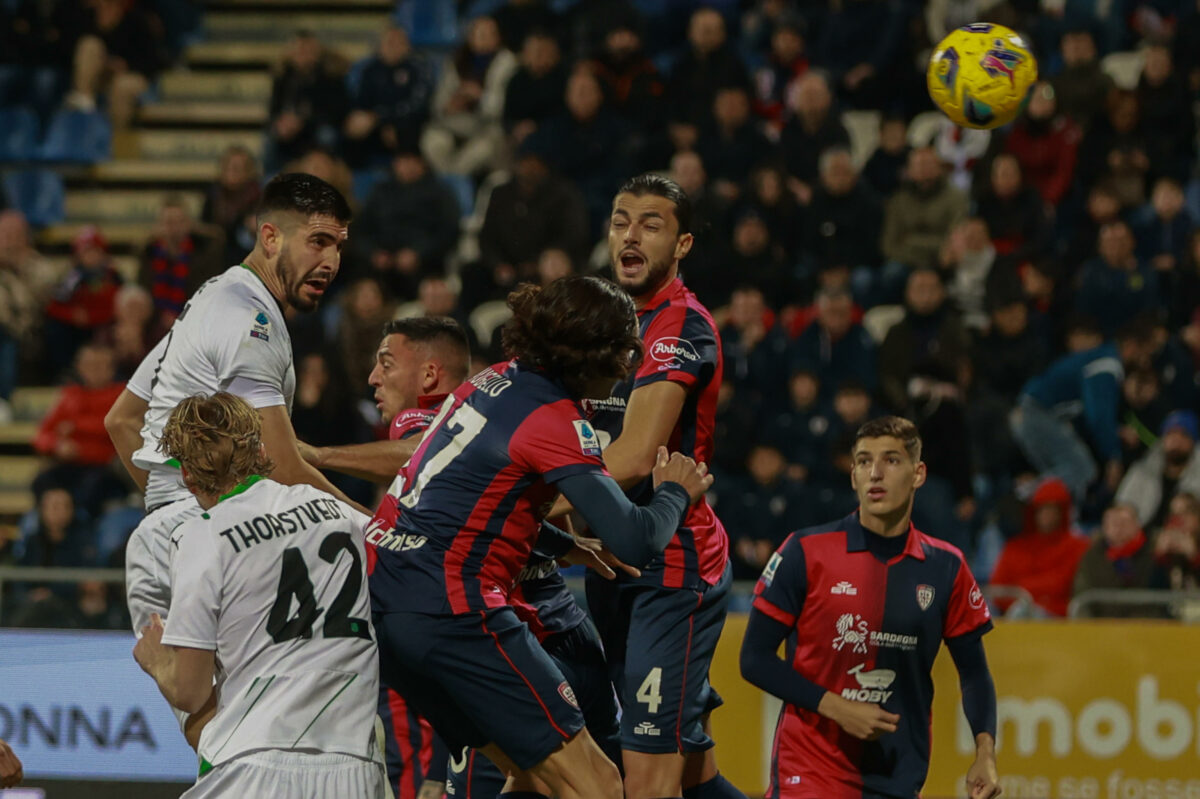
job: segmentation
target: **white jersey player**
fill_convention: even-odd
[[[375,738],[375,712],[378,693],[378,660],[371,621],[362,530],[367,517],[330,495],[308,485],[286,486],[259,475],[271,468],[261,449],[259,417],[244,400],[224,392],[183,399],[163,431],[164,448],[181,463],[181,475],[205,512],[181,524],[170,537],[172,602],[165,629],[156,615],[145,628],[133,654],[173,706],[195,713],[216,696],[216,712],[199,739],[199,780],[185,797],[382,797],[386,789],[382,759]]]
[[[163,425],[174,407],[188,395],[227,391],[245,398],[262,415],[264,447],[276,465],[275,480],[288,484],[309,483],[345,500],[344,496],[300,456],[289,416],[295,384],[291,345],[283,310],[313,311],[339,269],[341,247],[346,238],[350,209],[336,189],[311,175],[287,174],[273,179],[265,189],[258,216],[258,241],[245,262],[206,282],[191,298],[164,340],[146,357],[105,421],[122,460],[137,483],[145,485],[147,516],[130,537],[126,553],[128,604],[135,631],[146,625],[152,612],[166,617],[170,602],[167,549],[172,531],[200,511],[181,481],[177,464],[157,450]]]

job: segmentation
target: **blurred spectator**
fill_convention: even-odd
[[[312,31],[302,30],[296,32],[288,46],[281,72],[274,78],[269,106],[266,163],[268,173],[276,171],[282,163],[298,158],[314,147],[334,148],[348,108],[343,76],[346,66],[336,55],[325,49]]]
[[[1085,28],[1065,32],[1060,43],[1063,69],[1051,79],[1059,110],[1085,132],[1094,119],[1103,109],[1107,96],[1113,86],[1112,78],[1103,71],[1098,60],[1095,41],[1090,31]]]
[[[460,214],[455,192],[430,171],[429,166],[416,148],[410,146],[398,150],[392,159],[390,178],[375,187],[360,213],[355,229],[363,250],[368,254],[372,274],[378,278],[392,297],[412,298],[421,275],[444,273],[447,258],[457,244]]]
[[[1122,475],[1117,413],[1121,390],[1120,383],[1124,370],[1146,363],[1152,351],[1153,341],[1150,331],[1140,324],[1122,328],[1114,343],[1063,356],[1025,385],[1011,418],[1012,432],[1029,461],[1041,475],[1057,475],[1066,483],[1076,502],[1083,502],[1088,486],[1099,474],[1091,449],[1075,426],[1077,420],[1082,423],[1088,441],[1105,463],[1104,480],[1108,490],[1115,491]]]
[[[605,107],[602,88],[596,76],[584,67],[579,67],[569,76],[565,98],[566,112],[547,121],[531,139],[531,145],[545,154],[547,161],[578,187],[586,202],[592,234],[597,237],[609,214],[613,193],[630,172],[632,160],[626,136],[627,124]]]
[[[816,523],[810,509],[811,502],[802,485],[787,477],[787,464],[781,452],[774,446],[759,444],[752,448],[747,459],[746,470],[749,478],[744,489],[721,505],[723,514],[739,521],[730,542],[735,579],[753,579],[760,574],[773,553],[791,531]]]
[[[727,309],[718,310],[720,336],[725,362],[725,380],[731,382],[737,391],[738,401],[758,409],[777,406],[783,398],[782,378],[778,373],[777,365],[786,355],[789,342],[786,335],[776,323],[775,315],[767,305],[763,291],[756,286],[742,284],[732,291]]]
[[[1006,543],[989,581],[991,585],[1018,587],[1028,592],[1037,606],[1044,612],[1054,616],[1066,616],[1074,581],[1080,562],[1089,547],[1089,541],[1074,530],[1071,494],[1065,482],[1051,477],[1040,484],[1024,508],[1024,521],[1020,532]],[[997,603],[1001,609],[1007,609],[1012,600],[1004,600]]]
[[[469,276],[465,278],[469,306],[487,299],[504,296],[507,290],[521,280],[533,279],[536,260],[541,252],[551,247],[563,248],[575,262],[583,263],[591,243],[584,200],[575,186],[551,171],[542,155],[527,148],[519,153],[512,179],[494,189],[488,203],[480,235],[481,257],[485,275],[476,279],[473,286]]]
[[[1170,298],[1167,319],[1171,330],[1184,330],[1191,322],[1194,314],[1200,307],[1200,229],[1194,229],[1190,237],[1184,260],[1179,265],[1167,278],[1166,283],[1168,287],[1167,293]]]
[[[882,247],[884,255],[888,260],[911,268],[935,266],[943,242],[954,226],[966,215],[967,203],[965,195],[947,182],[942,165],[931,148],[919,148],[910,151],[904,182],[888,202],[884,220]]]
[[[1151,368],[1139,368],[1128,373],[1123,381],[1121,403],[1118,411],[1119,427],[1118,431],[1122,444],[1122,462],[1127,466],[1146,452],[1157,439],[1155,432],[1160,427],[1172,407],[1163,395],[1161,377]]]
[[[282,171],[307,173],[318,177],[334,186],[347,199],[353,198],[353,175],[345,161],[327,149],[314,147],[304,152],[299,158],[285,165]],[[252,249],[257,229],[251,226],[250,249]],[[248,220],[243,220],[246,225]]]
[[[772,241],[782,248],[788,263],[794,263],[802,245],[804,229],[801,211],[794,196],[787,188],[787,176],[780,166],[773,164],[765,164],[753,170],[750,176],[746,202],[754,207],[767,224]],[[697,220],[697,206],[693,202],[693,220]],[[689,154],[678,154],[675,159],[685,159]],[[705,218],[712,218],[711,210],[705,210]],[[694,223],[693,228],[703,231],[703,226]],[[689,199],[693,196],[689,189]]]
[[[811,69],[795,83],[789,93],[788,106],[791,114],[780,136],[780,147],[790,178],[789,187],[803,206],[809,203],[818,175],[818,161],[821,153],[835,145],[850,146],[849,135],[833,108],[833,97],[826,74]]]
[[[975,213],[986,221],[996,252],[1002,255],[1012,255],[1014,259],[1023,260],[1039,255],[1048,245],[1049,226],[1043,201],[1035,189],[1024,183],[1020,164],[1015,156],[1003,152],[992,161],[988,184],[978,195]]]
[[[58,268],[34,247],[27,220],[18,209],[0,211],[0,269],[15,273],[41,306],[48,302],[63,276],[63,270]]]
[[[958,127],[947,118],[942,118],[930,144],[947,170],[947,178],[952,185],[964,192],[971,192],[979,163],[987,154],[991,145],[992,131]]]
[[[1181,591],[1196,591],[1200,586],[1200,498],[1193,492],[1182,492],[1175,495],[1169,503],[1169,513],[1153,543],[1156,568],[1151,580],[1152,587]]]
[[[641,129],[642,133],[652,135],[661,128],[665,113],[663,99],[666,88],[657,68],[644,52],[641,35],[631,23],[617,20],[605,35],[603,48],[589,64],[604,86],[608,104],[618,114]]]
[[[832,407],[821,401],[820,381],[816,374],[810,370],[800,369],[793,372],[788,382],[787,405],[760,432],[761,439],[778,445],[788,463],[788,477],[802,482],[822,472],[825,467],[822,461],[830,447]]]
[[[823,457],[816,475],[816,483],[835,488],[833,492],[826,491],[821,501],[833,511],[830,515],[850,512],[854,508],[856,497],[851,487],[849,478],[852,468],[851,454],[856,433],[859,427],[876,414],[868,389],[861,383],[852,378],[842,382],[833,393],[830,435],[827,439],[829,448]]]
[[[1115,89],[1109,95],[1104,116],[1095,120],[1079,147],[1076,173],[1083,188],[1089,188],[1099,180],[1108,179],[1123,207],[1137,205],[1144,201],[1146,175],[1151,165],[1148,155],[1149,145],[1139,114],[1139,103],[1136,93]]]
[[[1192,411],[1176,410],[1168,415],[1161,428],[1159,439],[1142,458],[1131,466],[1119,485],[1115,501],[1133,507],[1142,526],[1148,529],[1156,529],[1164,524],[1173,496],[1182,492],[1200,497],[1200,459],[1196,455],[1196,444],[1200,437],[1200,424]]]
[[[72,91],[65,102],[69,108],[91,111],[97,107],[97,94],[106,94],[108,113],[114,128],[120,130],[127,128],[133,120],[139,96],[147,90],[158,73],[167,63],[164,34],[160,20],[142,5],[121,0],[96,0],[82,5],[83,34],[75,44]]]
[[[207,189],[200,219],[203,223],[217,227],[224,232],[225,242],[223,265],[238,263],[253,247],[254,237],[248,239],[242,235],[245,217],[254,215],[261,195],[258,167],[252,152],[239,145],[231,145],[221,154],[218,179]]]
[[[1086,213],[1071,225],[1070,239],[1063,260],[1067,269],[1073,275],[1087,261],[1096,256],[1100,231],[1105,225],[1119,220],[1121,208],[1119,200],[1113,188],[1107,182],[1100,182],[1093,186],[1087,195]]]
[[[830,72],[838,94],[853,108],[880,109],[890,98],[885,95],[890,82],[885,77],[897,56],[905,27],[898,8],[882,0],[847,0],[830,6],[830,10],[823,23],[813,51],[813,63]]]
[[[1167,288],[1177,268],[1181,267],[1189,247],[1194,221],[1185,206],[1183,188],[1173,177],[1162,177],[1155,182],[1150,203],[1137,210],[1132,221],[1136,242],[1136,251],[1139,259],[1150,266],[1160,277],[1163,299],[1169,302],[1170,294]]]
[[[1175,71],[1169,46],[1156,42],[1145,49],[1145,64],[1137,89],[1137,97],[1147,142],[1147,156],[1154,176],[1169,176],[1182,179],[1188,176],[1195,149],[1196,128],[1191,99],[1184,77]]]
[[[57,379],[74,359],[77,350],[94,335],[113,321],[115,296],[122,283],[122,279],[112,266],[108,257],[107,242],[101,232],[94,226],[85,226],[75,236],[72,242],[74,257],[72,269],[58,286],[46,309],[45,353],[51,377]]]
[[[571,276],[575,271],[575,266],[570,256],[566,251],[559,248],[546,248],[539,256],[537,262],[537,271],[538,281],[541,286],[545,287],[556,280]]]
[[[1037,190],[1043,202],[1052,207],[1062,202],[1071,186],[1080,136],[1079,128],[1068,118],[1058,113],[1054,89],[1048,83],[1040,82],[1033,87],[1025,112],[1012,126],[1003,142],[1003,151],[1014,155],[1020,165],[1025,182]]]
[[[563,64],[558,42],[548,31],[534,30],[526,36],[519,55],[520,66],[507,84],[504,106],[504,123],[513,143],[519,146],[543,121],[563,112],[567,73]]]
[[[759,117],[766,121],[769,130],[777,136],[783,128],[787,97],[792,84],[806,72],[809,66],[809,60],[805,50],[804,23],[800,17],[785,17],[776,24],[770,34],[770,44],[766,63],[754,72],[754,110]]]
[[[81,33],[78,29],[85,20],[63,20],[73,11],[81,13],[82,9],[68,7],[67,3],[48,4],[30,0],[19,0],[0,5],[0,106],[33,105],[43,117],[59,103],[66,86],[76,42]]]
[[[94,518],[107,500],[123,497],[127,492],[122,482],[110,468],[117,452],[104,426],[104,418],[125,385],[115,381],[115,361],[111,348],[95,345],[84,345],[78,352],[75,367],[80,382],[64,386],[55,404],[42,419],[32,443],[35,452],[53,459],[54,464],[34,480],[35,491],[45,487],[64,487],[71,491],[77,503]]]
[[[853,322],[854,302],[848,290],[831,288],[820,290],[816,296],[817,319],[791,344],[791,369],[808,369],[816,373],[827,398],[845,380],[855,380],[869,389],[873,388],[877,378],[875,348],[868,333],[861,325]]]
[[[910,148],[907,137],[907,122],[901,117],[886,116],[881,119],[879,134],[879,144],[862,170],[863,176],[879,195],[886,200],[900,187],[910,155]]]
[[[1118,503],[1105,511],[1099,533],[1081,560],[1074,580],[1073,598],[1089,590],[1144,589],[1149,587],[1154,563],[1154,553],[1132,507]],[[1080,615],[1099,617],[1114,617],[1147,615],[1137,610],[1137,605],[1126,605],[1116,600],[1109,602],[1091,602]]]
[[[848,149],[839,145],[822,152],[819,162],[819,183],[813,191],[811,201],[804,217],[805,227],[804,251],[817,267],[843,265],[869,273],[874,271],[879,261],[879,237],[882,226],[883,210],[881,199],[860,177]]]
[[[99,566],[92,528],[77,510],[71,494],[66,488],[52,487],[36,495],[36,508],[21,521],[22,539],[17,543],[16,562],[18,566],[74,568]],[[76,590],[71,583],[24,583],[17,597],[24,606],[12,619],[13,626],[35,626],[24,621],[35,615],[51,619],[50,623],[41,626],[59,625],[71,617],[69,610]],[[38,605],[46,605],[46,613],[38,613]]]
[[[356,389],[366,386],[368,377],[375,364],[380,335],[385,323],[392,318],[394,306],[388,303],[378,281],[372,278],[363,278],[350,285],[341,298],[341,312],[337,332],[337,340],[340,358],[340,373],[345,385]]]
[[[129,615],[121,599],[120,591],[101,581],[88,580],[77,583],[77,594],[74,609],[78,617],[79,627],[83,629],[100,630],[128,630],[131,623]]]
[[[191,213],[180,195],[169,195],[163,200],[159,213],[156,231],[142,251],[138,283],[150,291],[154,302],[158,326],[164,330],[168,329],[181,312],[185,303],[202,283],[222,271],[223,242],[195,230]]]
[[[1084,265],[1075,299],[1075,308],[1097,320],[1106,335],[1111,335],[1121,326],[1143,312],[1154,310],[1160,304],[1157,275],[1154,270],[1140,261],[1134,250],[1134,239],[1128,225],[1122,221],[1114,221],[1101,228],[1098,246],[1099,255]]]
[[[969,340],[959,314],[946,303],[946,293],[940,277],[934,269],[915,269],[909,276],[905,291],[905,309],[903,318],[891,327],[878,350],[878,371],[881,393],[885,402],[897,414],[912,417],[916,402],[923,402],[932,396],[949,402],[960,400],[959,386],[965,381]]]
[[[963,221],[953,228],[944,243],[939,258],[939,266],[946,277],[947,291],[963,318],[964,325],[974,331],[986,330],[989,323],[988,311],[985,306],[988,289],[988,280],[996,261],[996,251],[991,242],[986,223],[976,216]]]
[[[114,303],[114,324],[96,340],[113,349],[117,378],[124,380],[131,376],[143,359],[170,327],[161,325],[161,317],[156,316],[153,301],[149,291],[137,284],[126,284],[117,292]]]
[[[673,126],[691,128],[688,132],[672,135],[677,149],[688,149],[694,143],[702,125],[709,119],[717,89],[723,87],[749,85],[746,69],[735,49],[727,40],[725,21],[716,9],[702,7],[692,13],[687,31],[688,47],[674,64],[666,90],[668,117]]]
[[[0,422],[11,422],[12,414],[9,401],[18,382],[21,350],[34,341],[34,334],[38,327],[40,306],[38,300],[15,264],[5,257],[0,256]],[[5,212],[5,216],[18,212]]]
[[[750,97],[744,85],[719,87],[715,94],[710,121],[702,125],[697,148],[703,160],[713,191],[725,201],[737,200],[742,185],[748,178],[752,169],[771,152],[771,145],[757,127],[757,121],[751,115]]]
[[[418,132],[429,116],[434,80],[432,68],[423,54],[413,52],[407,30],[397,25],[389,25],[382,34],[377,52],[364,63],[351,93],[351,109],[343,124],[344,150],[348,162],[356,167],[384,163],[399,148],[416,144]]]
[[[547,6],[546,0],[508,0],[495,11],[495,18],[505,47],[515,52],[519,49],[533,31],[540,30],[556,34],[558,26],[558,19],[554,11]]]
[[[433,119],[424,129],[421,139],[421,148],[436,172],[475,176],[494,167],[502,151],[504,102],[508,83],[518,67],[516,57],[502,46],[499,28],[493,18],[481,15],[470,22],[464,42],[443,65],[433,100]]]

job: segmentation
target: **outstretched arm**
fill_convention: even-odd
[[[314,468],[335,471],[382,485],[390,484],[398,472],[414,453],[420,441],[421,436],[413,436],[405,439],[371,442],[359,444],[325,447],[315,447],[299,442],[299,450],[304,460]]]
[[[258,408],[262,421],[262,439],[266,453],[275,465],[271,478],[286,485],[308,484],[328,493],[363,513],[370,515],[370,511],[349,499],[338,489],[317,469],[305,461],[301,456],[297,439],[285,406],[278,405]]]

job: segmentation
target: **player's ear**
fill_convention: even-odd
[[[679,237],[676,243],[674,255],[676,260],[683,259],[690,251],[694,242],[694,236],[690,233],[686,233]]]
[[[283,231],[278,225],[268,219],[259,222],[258,233],[258,242],[267,257],[272,258],[276,257],[282,248],[283,238]]]
[[[921,487],[926,482],[927,476],[927,469],[926,464],[922,461],[918,461],[914,473],[913,489]]]

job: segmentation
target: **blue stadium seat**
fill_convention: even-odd
[[[36,155],[39,128],[37,115],[32,109],[21,107],[14,108],[0,108],[0,161],[19,161],[31,159]]]
[[[389,177],[389,173],[387,169],[373,168],[369,169],[356,170],[352,176],[352,193],[356,202],[361,205],[366,202],[375,186]]]
[[[408,31],[413,45],[417,47],[448,47],[457,43],[459,36],[457,18],[454,5],[443,0],[400,0],[396,15],[396,21]]]
[[[464,219],[473,213],[476,190],[473,180],[466,176],[454,174],[446,174],[439,177],[454,192],[460,208],[460,218]]]
[[[102,113],[91,111],[59,110],[51,119],[39,155],[42,160],[56,162],[83,163],[96,163],[111,158],[111,127]]]
[[[62,176],[51,170],[22,170],[8,173],[3,178],[4,190],[15,206],[24,213],[30,225],[38,228],[59,222],[65,217],[65,194]]]
[[[367,65],[375,56],[371,55],[363,58],[353,63],[347,71],[344,80],[348,95],[353,100],[358,96],[360,89],[363,74]]]

